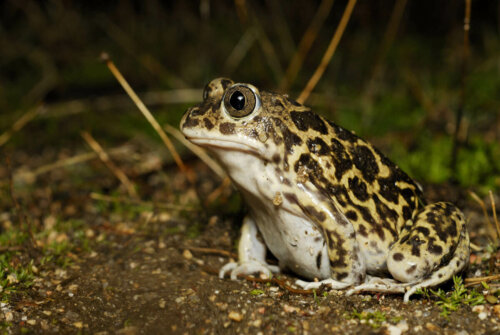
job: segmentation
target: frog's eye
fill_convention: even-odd
[[[223,101],[224,103],[224,107],[231,117],[236,118],[241,118],[247,116],[255,110],[258,103],[258,98],[253,90],[246,86],[242,85],[235,85],[229,88],[225,93]]]

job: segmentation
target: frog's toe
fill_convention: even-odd
[[[357,293],[370,291],[371,292],[396,293],[404,293],[406,288],[411,284],[405,283],[401,283],[396,281],[392,279],[387,278],[373,277],[368,276],[365,282],[347,291],[345,295],[351,295]]]
[[[265,264],[255,261],[247,261],[249,262],[239,263],[232,262],[223,266],[219,272],[219,276],[222,280],[226,273],[230,273],[230,278],[235,281],[239,275],[249,275],[257,273],[261,273],[270,278],[272,277],[272,273],[279,273],[280,271],[279,267],[277,266]]]
[[[295,283],[296,285],[301,287],[306,290],[314,289],[318,289],[319,288],[323,285],[328,286],[332,289],[337,290],[344,289],[352,284],[350,283],[346,283],[334,280],[334,279],[329,278],[321,281],[315,282],[309,282],[301,280],[297,280]]]
[[[226,264],[220,269],[219,274],[219,278],[222,279],[223,279],[226,273],[231,272],[238,266],[238,263],[234,262],[231,262]]]

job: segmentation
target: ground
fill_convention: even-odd
[[[445,316],[435,297],[414,296],[408,304],[404,304],[401,295],[367,294],[346,297],[342,291],[321,290],[312,294],[302,294],[281,284],[293,283],[296,277],[289,273],[278,276],[277,282],[269,283],[243,279],[239,281],[218,278],[216,271],[234,255],[243,208],[236,191],[227,186],[217,189],[222,183],[200,162],[188,155],[186,164],[196,173],[197,181],[194,189],[182,173],[161,154],[156,160],[136,139],[113,158],[140,186],[142,203],[120,194],[105,194],[121,187],[112,174],[95,158],[84,165],[71,165],[39,175],[36,181],[22,181],[18,174],[13,192],[20,211],[26,214],[25,221],[31,221],[34,239],[31,251],[16,251],[13,243],[5,243],[10,265],[27,267],[31,279],[22,286],[22,279],[7,281],[0,316],[3,332],[131,334],[168,333],[176,334],[259,333],[321,334],[326,333],[352,334],[419,333],[470,334],[500,333],[499,309],[495,299],[495,283],[487,288],[475,286],[483,299],[477,307],[459,303],[456,310]],[[464,210],[470,222],[472,241],[479,245],[487,245],[483,215],[472,200],[459,188],[442,185],[429,185],[426,194],[431,200],[445,199],[457,202]],[[51,152],[30,156],[19,152],[12,155],[10,167],[18,172],[32,170],[44,160],[48,163],[63,154]],[[470,277],[496,273],[496,253],[474,253],[473,262],[465,276]],[[4,197],[0,213],[4,231],[20,224],[11,200]],[[196,205],[198,199],[210,199],[215,189],[218,196],[211,204]],[[148,156],[151,161],[148,168],[138,169],[137,159],[147,166]],[[75,180],[76,175],[80,176],[81,183],[67,183],[68,179]],[[449,283],[442,288],[449,292],[454,286]],[[8,171],[4,168],[0,171],[5,177]],[[64,153],[63,160],[74,154]]]

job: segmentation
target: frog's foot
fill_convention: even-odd
[[[231,280],[237,280],[238,275],[249,275],[257,273],[261,273],[270,278],[272,277],[272,273],[279,273],[280,269],[278,266],[270,265],[266,263],[262,263],[255,260],[252,260],[241,263],[231,262],[223,266],[219,272],[219,276],[222,280],[226,273],[230,273]]]
[[[295,283],[296,285],[301,287],[306,290],[313,289],[317,289],[321,287],[323,285],[328,286],[332,289],[337,290],[344,289],[352,285],[351,283],[346,283],[334,280],[334,279],[329,278],[321,281],[315,282],[310,282],[299,280],[298,279]]]
[[[347,291],[345,295],[351,295],[356,293],[369,291],[372,292],[397,293],[404,293],[407,287],[412,285],[410,283],[402,283],[390,278],[383,278],[377,277],[367,276],[365,282]]]

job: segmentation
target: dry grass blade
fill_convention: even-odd
[[[463,41],[462,58],[461,81],[459,104],[456,113],[455,125],[451,155],[450,164],[452,175],[452,177],[456,177],[457,171],[457,158],[461,143],[460,136],[460,130],[462,126],[465,104],[466,106],[466,86],[467,70],[469,51],[469,34],[470,28],[471,6],[471,0],[465,0],[464,22],[463,31],[464,29]]]
[[[235,260],[239,256],[235,253],[230,252],[225,250],[209,248],[191,247],[190,247],[185,248],[189,250],[192,252],[196,252],[206,254],[210,254],[217,255],[234,258]]]
[[[226,188],[230,186],[231,182],[231,181],[228,176],[225,178],[224,178],[220,186],[218,187],[207,196],[205,202],[205,206],[208,206],[218,198],[223,192]]]
[[[165,209],[169,210],[188,211],[196,211],[197,209],[192,207],[172,204],[156,203],[143,201],[136,199],[127,198],[119,197],[113,197],[93,192],[89,195],[91,199],[100,201],[109,202],[117,202],[122,203],[139,206],[145,206],[153,208]]]
[[[125,187],[127,191],[130,196],[136,198],[137,194],[134,186],[124,172],[111,160],[109,156],[104,150],[98,142],[92,137],[90,133],[86,132],[82,132],[81,135],[87,143],[97,154],[99,158],[106,166]]]
[[[93,152],[88,152],[71,157],[58,160],[58,161],[45,165],[39,167],[32,171],[28,171],[16,172],[13,177],[15,183],[22,181],[28,182],[32,182],[37,176],[57,169],[70,166],[88,161],[97,157],[97,153]],[[109,154],[112,156],[116,154],[125,153],[129,151],[129,147],[119,147],[109,150]],[[0,187],[8,183],[8,181],[2,180],[0,183]]]
[[[12,136],[14,133],[20,130],[27,124],[43,111],[44,107],[43,106],[39,106],[30,110],[24,114],[14,123],[10,129],[6,131],[1,135],[0,136],[0,147],[4,145]]]
[[[304,60],[316,38],[319,31],[331,10],[333,4],[333,0],[322,0],[310,24],[299,43],[298,47],[290,62],[283,79],[280,84],[280,91],[287,91],[295,79],[302,66]]]
[[[498,236],[500,241],[500,227],[497,216],[496,209],[495,198],[494,200],[493,194],[491,190],[489,190],[489,194],[492,210],[493,215],[493,219],[495,223],[495,228],[496,226]]]
[[[487,224],[487,229],[489,230],[489,234],[494,241],[495,239],[495,228],[492,224],[489,218],[489,216],[484,201],[480,199],[478,195],[474,192],[470,191],[469,193],[472,198],[479,204],[482,209],[484,217],[486,218]],[[497,237],[500,238],[500,232],[497,228],[496,233],[497,231]]]
[[[352,13],[354,7],[356,3],[356,0],[349,0],[348,4],[347,4],[339,24],[321,61],[318,67],[313,75],[310,79],[301,93],[297,99],[298,103],[304,103],[307,99],[314,88],[322,76],[328,65],[336,49],[346,27]]]
[[[217,162],[216,162],[209,156],[207,154],[204,150],[185,139],[185,138],[179,130],[167,124],[164,127],[167,132],[169,133],[185,146],[199,157],[208,167],[222,179],[226,179],[227,175]]]
[[[366,87],[364,95],[370,100],[372,96],[375,88],[376,79],[380,76],[383,68],[383,62],[390,48],[393,43],[395,38],[406,6],[407,0],[396,0],[393,8],[392,13],[386,28],[382,42],[377,53],[376,60],[373,67],[370,78]]]
[[[117,80],[145,117],[159,135],[163,142],[170,152],[174,160],[181,171],[186,175],[190,182],[194,184],[194,176],[188,170],[182,161],[174,146],[163,130],[159,124],[148,109],[140,99],[135,92],[131,87],[118,69],[110,59],[106,52],[101,55],[102,59],[106,64]]]
[[[38,117],[42,118],[61,117],[83,113],[90,111],[101,111],[113,109],[127,109],[130,105],[130,98],[126,95],[113,95],[109,96],[102,96],[86,99],[80,99],[45,105],[45,110],[43,114]],[[172,90],[145,92],[141,94],[142,99],[148,106],[155,106],[171,104],[181,104],[193,102],[199,102],[202,91],[201,89],[174,89]]]
[[[226,60],[224,67],[224,72],[229,74],[233,72],[238,66],[244,58],[254,43],[256,39],[256,33],[254,28],[250,26],[243,35],[238,42],[231,52]]]
[[[465,286],[467,287],[479,284],[483,282],[485,282],[485,283],[500,279],[500,274],[496,274],[498,275],[484,276],[486,277],[480,277],[466,278],[465,281]]]

